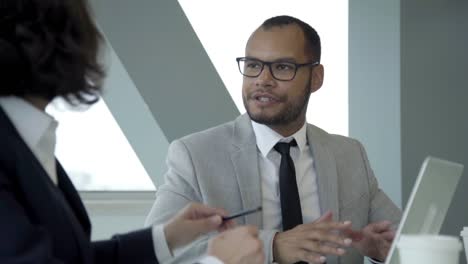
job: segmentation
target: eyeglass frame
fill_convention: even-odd
[[[295,77],[299,68],[311,65],[313,67],[319,65],[320,63],[319,61],[304,63],[300,64],[289,61],[283,61],[279,60],[271,62],[268,62],[260,60],[255,58],[243,57],[237,57],[236,59],[238,66],[239,72],[244,76],[252,78],[255,78],[261,75],[264,69],[264,66],[267,65],[270,71],[271,76],[276,80],[281,81],[292,81]],[[293,75],[291,79],[280,79],[276,77],[275,76],[272,69],[271,65],[276,63],[280,63],[282,62],[292,64],[295,66],[295,70]],[[260,71],[257,75],[253,76],[244,74],[241,69],[240,62],[240,61],[244,60],[245,61],[247,59],[257,61],[261,63],[262,67]]]

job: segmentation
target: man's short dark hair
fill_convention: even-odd
[[[270,18],[264,21],[260,28],[267,30],[273,27],[280,27],[292,24],[298,25],[302,30],[305,37],[306,43],[306,52],[311,54],[311,57],[316,61],[320,62],[321,56],[321,45],[320,38],[318,34],[315,29],[308,24],[294,17],[284,15],[282,16],[278,16]]]
[[[65,98],[70,104],[91,104],[97,101],[101,92],[102,80],[105,74],[102,66],[99,62],[99,52],[103,39],[92,18],[87,0],[2,0],[0,7],[0,63],[3,76],[0,80],[0,96],[12,95],[19,96],[37,96],[50,100],[58,96]]]

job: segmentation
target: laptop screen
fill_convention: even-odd
[[[439,159],[432,157],[427,157],[423,163],[406,206],[392,245],[386,260],[385,264],[398,264],[400,263],[396,245],[401,234],[438,234],[441,228],[463,170],[463,165],[456,163]]]

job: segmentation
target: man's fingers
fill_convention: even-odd
[[[227,230],[235,228],[237,225],[235,221],[233,220],[229,220],[227,221],[223,221],[222,225],[218,228],[219,233],[220,232],[223,232]]]
[[[331,243],[342,246],[351,246],[353,239],[349,237],[346,233],[342,233],[341,231],[350,230],[351,224],[348,220],[347,222],[315,222],[303,225],[299,227],[298,231],[305,234],[305,238],[311,241],[319,241]]]
[[[350,221],[341,222],[327,221],[323,221],[319,222],[314,222],[302,225],[305,231],[312,230],[321,229],[330,231],[333,230],[343,230],[348,229],[352,226]]]
[[[299,254],[301,261],[305,261],[305,262],[317,264],[324,263],[326,262],[326,257],[322,255],[305,250],[302,250]]]
[[[331,221],[333,217],[333,215],[331,211],[328,211],[319,218],[317,219],[312,223],[317,223],[327,221]]]
[[[229,215],[227,211],[221,208],[214,208],[216,214],[221,215],[219,216],[225,217]]]
[[[187,205],[182,212],[184,212],[182,213],[188,217],[186,218],[196,219],[205,218],[214,215],[218,214],[218,209],[207,206],[200,203],[196,203],[194,202]]]
[[[334,255],[341,256],[346,253],[346,250],[333,243],[329,243],[316,241],[305,241],[301,246],[302,249],[312,253],[317,253],[323,255]]]
[[[218,229],[222,224],[222,218],[218,215],[213,215],[213,216],[205,218],[194,220],[193,220],[191,224],[192,226],[192,230],[197,230],[197,234],[199,235],[207,233]]]
[[[259,232],[258,228],[257,228],[254,226],[243,226],[245,227],[240,227],[246,229],[247,232],[251,235],[255,237],[258,237]]]
[[[384,239],[390,242],[392,242],[394,240],[395,236],[395,231],[387,231],[381,234]]]
[[[359,230],[346,229],[342,231],[344,235],[348,237],[354,241],[352,242],[357,242],[361,241],[364,237],[363,231]]]
[[[331,233],[323,230],[318,230],[310,233],[307,238],[310,241],[320,241],[326,243],[330,243],[341,246],[345,246],[346,247],[351,245],[353,240],[348,237],[336,234]]]
[[[380,233],[385,232],[390,230],[392,223],[389,221],[380,221],[382,222],[377,222],[369,224],[370,230],[376,233]]]

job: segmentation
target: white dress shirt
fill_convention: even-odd
[[[26,101],[18,97],[10,96],[5,97],[0,97],[0,104],[13,124],[23,140],[43,167],[54,184],[58,185],[57,177],[55,157],[56,134],[55,134],[58,124],[56,120],[45,112],[40,110]]]
[[[262,186],[262,199],[263,229],[282,230],[282,220],[280,200],[279,181],[279,168],[281,160],[281,155],[273,147],[279,142],[289,142],[294,138],[299,146],[290,148],[290,154],[294,163],[303,219],[303,223],[309,223],[320,217],[321,213],[319,203],[316,172],[314,165],[314,161],[311,150],[307,141],[306,130],[306,124],[292,136],[285,138],[265,125],[259,124],[252,121],[253,128],[256,138],[258,150],[259,169]]]
[[[0,97],[0,105],[13,124],[21,137],[45,170],[53,183],[57,186],[58,182],[57,177],[55,157],[56,133],[58,122],[51,116],[21,98],[13,96]],[[170,259],[172,255],[168,248],[162,224],[157,226],[153,226],[152,230],[153,242],[156,255],[160,263],[162,263]],[[202,264],[224,264],[220,260],[212,256],[206,256],[201,258],[198,262]]]
[[[319,202],[317,178],[312,152],[307,141],[306,130],[306,122],[296,133],[289,137],[285,138],[265,125],[259,124],[253,121],[252,124],[256,139],[258,150],[259,170],[261,178],[262,188],[262,199],[263,229],[278,230],[282,230],[282,221],[279,186],[279,168],[281,160],[281,155],[273,147],[279,142],[289,142],[295,139],[298,146],[290,148],[290,154],[295,166],[296,174],[296,180],[298,187],[302,213],[303,223],[309,223],[320,217],[321,213]],[[383,263],[372,259],[368,259],[373,263]]]

